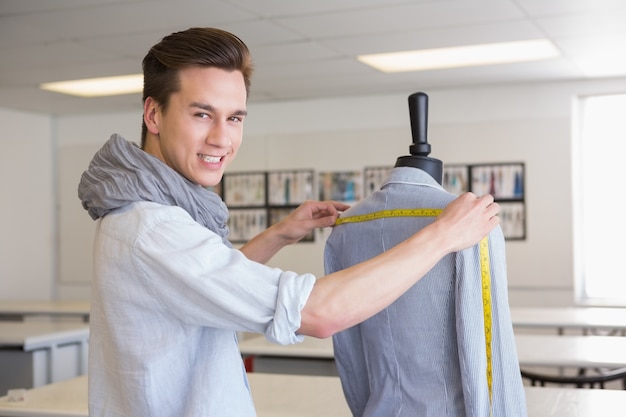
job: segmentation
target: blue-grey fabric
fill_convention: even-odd
[[[346,398],[354,417],[449,417],[490,416],[490,403],[486,372],[486,355],[479,250],[477,246],[448,255],[404,295],[386,309],[361,324],[333,336],[335,358]],[[504,236],[499,226],[489,236],[492,302],[493,396],[493,417],[526,417],[525,396],[519,368],[508,302]],[[357,223],[346,223],[335,227],[327,241],[324,256],[326,273],[331,273],[351,266],[387,250],[432,222],[435,218],[397,217]],[[445,191],[425,172],[415,168],[404,167],[393,169],[382,188],[344,213],[342,217],[398,208],[445,208],[456,196]]]
[[[117,134],[113,134],[100,150],[95,154],[87,170],[82,174],[78,189],[78,194],[83,206],[94,220],[102,217],[112,210],[140,201],[149,201],[183,208],[199,223],[221,236],[225,244],[230,245],[228,241],[228,210],[219,196],[213,192],[186,179],[157,158],[143,151],[136,145]]]

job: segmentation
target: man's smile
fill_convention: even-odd
[[[202,160],[211,163],[217,163],[221,161],[222,157],[218,156],[214,156],[202,154],[197,154]]]

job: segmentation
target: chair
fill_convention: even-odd
[[[606,382],[622,380],[622,389],[626,390],[626,368],[619,368],[606,371],[602,371],[595,374],[587,374],[585,370],[581,369],[577,375],[568,376],[558,375],[550,375],[521,370],[521,374],[522,378],[529,380],[532,386],[546,386],[546,383],[575,386],[577,388],[596,388],[604,389]]]

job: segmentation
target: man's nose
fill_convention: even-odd
[[[213,145],[215,146],[226,147],[231,145],[231,140],[228,131],[227,126],[225,122],[216,121],[212,125],[206,139],[207,144]]]

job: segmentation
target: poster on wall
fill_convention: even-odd
[[[506,240],[522,240],[526,238],[526,223],[524,171],[524,163],[497,163],[495,164],[479,164],[470,166],[470,190],[478,195],[491,194],[501,207],[500,222]]]
[[[501,227],[505,238],[511,240],[519,240],[524,239],[526,234],[525,227],[526,222],[525,215],[525,206],[523,202],[499,202],[501,209],[499,214]]]
[[[267,212],[265,208],[261,208],[257,209],[253,208],[249,208],[245,209],[231,209],[229,212],[228,227],[229,225],[229,240],[234,243],[245,243],[253,237],[260,233],[267,228]]]
[[[471,165],[471,191],[479,195],[491,194],[496,200],[509,199],[524,199],[524,165],[520,163],[511,163],[509,164],[497,164]]]
[[[233,243],[244,243],[284,217],[304,201],[314,198],[314,170],[284,170],[282,171],[243,172],[224,174],[221,186],[221,195],[229,210],[229,240]],[[313,241],[315,235],[311,234],[301,241]]]
[[[266,174],[263,172],[253,172],[251,173],[230,173],[224,175],[222,181],[223,185],[222,190],[224,201],[228,207],[247,207],[264,206],[266,203]]]
[[[364,199],[370,195],[374,192],[380,190],[382,185],[384,181],[389,175],[393,167],[389,166],[385,167],[364,167]]]
[[[333,200],[351,204],[363,199],[363,175],[362,171],[345,171],[343,172],[323,172],[319,173],[319,180],[318,184],[319,190],[319,200]]]
[[[469,191],[470,187],[469,180],[469,165],[444,165],[443,174],[442,185],[446,191],[458,195],[463,193]]]
[[[268,174],[268,200],[270,206],[288,206],[299,205],[303,202],[314,198],[314,194],[313,190],[314,184],[314,170],[293,170],[291,171],[270,171]]]

